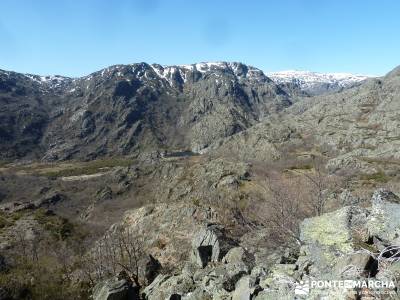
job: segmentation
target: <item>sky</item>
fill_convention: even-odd
[[[44,75],[55,74],[70,76],[82,76],[114,64],[126,64],[138,62],[157,63],[164,65],[188,64],[207,61],[239,61],[259,68],[266,72],[285,70],[307,70],[321,72],[347,72],[371,75],[383,75],[400,64],[400,1],[396,0],[245,0],[59,0],[0,0],[0,69]]]

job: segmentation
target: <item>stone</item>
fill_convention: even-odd
[[[283,300],[291,300],[295,299],[294,297],[294,293],[286,293],[286,295],[284,291],[269,290],[268,290],[258,293],[258,295],[253,299],[256,300],[278,300],[276,299]]]
[[[301,249],[298,264],[301,265],[301,269],[307,268],[313,275],[322,277],[331,276],[331,270],[336,264],[338,259],[343,256],[354,252],[356,248],[356,244],[361,241],[365,242],[368,236],[354,236],[355,232],[362,232],[366,230],[365,226],[367,218],[367,210],[357,207],[349,206],[330,213],[325,214],[317,217],[306,219],[301,223],[301,233],[300,238],[304,244]]]
[[[93,292],[93,299],[96,300],[140,300],[139,293],[139,289],[132,286],[132,282],[124,278],[113,277],[113,278],[103,281],[99,283],[94,287]]]
[[[182,300],[211,300],[213,299],[212,295],[211,295],[205,291],[202,287],[198,287],[192,292],[187,293],[187,294],[182,297]]]
[[[53,192],[40,199],[35,201],[34,204],[35,208],[41,208],[39,207],[54,205],[66,199],[66,197],[62,194],[57,192]]]
[[[9,294],[4,288],[0,287],[0,300],[11,300],[12,298],[11,299]]]
[[[192,258],[195,263],[200,267],[204,267],[210,262],[216,262],[220,261],[227,252],[233,247],[233,243],[230,239],[226,237],[223,227],[217,225],[211,224],[201,229],[199,233],[195,236],[192,242]]]
[[[356,278],[363,275],[366,275],[368,271],[366,269],[372,257],[371,257],[369,253],[365,252],[356,252],[339,258],[335,266],[332,270],[334,274],[338,276],[338,278],[343,278],[347,279]]]
[[[352,194],[348,189],[344,189],[339,195],[339,201],[342,206],[357,205],[359,202],[360,204],[360,198],[357,197],[353,195]]]
[[[400,246],[400,199],[396,195],[391,192],[386,190],[381,189],[374,192],[372,199],[372,205],[371,212],[368,218],[367,226],[370,236],[376,236],[390,244],[395,244]]]
[[[159,261],[155,259],[152,255],[150,255],[147,257],[147,261],[145,263],[145,277],[147,284],[150,284],[158,274],[161,268],[161,265]]]
[[[225,263],[243,263],[247,265],[248,266],[252,266],[254,263],[254,257],[243,248],[241,247],[235,247],[231,249],[230,249],[227,254],[223,257],[222,262]]]
[[[250,276],[244,276],[236,283],[236,287],[233,293],[232,294],[232,300],[250,300],[251,298],[252,290],[250,286],[251,279]]]
[[[5,257],[0,254],[0,273],[2,273],[8,271],[9,267],[6,261]]]
[[[96,200],[99,201],[104,201],[111,200],[113,196],[113,192],[111,188],[109,186],[105,186],[105,187],[97,191],[96,196]]]
[[[188,276],[182,274],[180,275],[166,275],[160,274],[154,279],[152,283],[143,290],[147,300],[173,299],[180,299],[186,294],[193,290],[194,290],[194,283],[192,279]]]

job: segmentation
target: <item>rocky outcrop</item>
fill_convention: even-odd
[[[133,283],[129,280],[125,274],[120,274],[120,275],[101,282],[96,285],[93,289],[93,299],[96,300],[140,300],[139,293],[139,288],[133,285]]]
[[[197,264],[200,267],[205,267],[208,263],[221,261],[222,257],[227,253],[229,249],[233,247],[234,242],[226,237],[224,230],[221,226],[211,224],[206,227],[200,230],[200,232],[196,235],[192,241],[192,250],[193,262]]]
[[[344,207],[338,210],[305,220],[301,223],[301,248],[291,254],[289,259],[287,254],[279,254],[283,257],[267,268],[256,264],[253,256],[241,246],[232,247],[221,257],[220,247],[223,236],[214,225],[205,228],[193,237],[192,243],[194,252],[193,261],[188,261],[180,271],[174,275],[160,275],[143,291],[148,299],[255,299],[259,300],[280,299],[367,299],[365,295],[375,295],[375,299],[381,299],[379,292],[399,298],[398,289],[393,285],[400,277],[400,247],[396,230],[400,227],[398,223],[400,215],[400,204],[397,196],[387,190],[378,190],[373,194],[372,207],[363,208],[356,205]],[[367,286],[360,288],[341,285],[333,288],[318,286],[312,282],[337,282],[341,281],[358,282]],[[202,258],[202,246],[210,247],[204,254],[206,259]],[[388,286],[376,287],[376,282],[383,282]]]

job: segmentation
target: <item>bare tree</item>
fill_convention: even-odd
[[[312,172],[302,171],[303,170],[293,169],[292,171],[301,175],[306,180],[309,185],[308,189],[308,196],[305,200],[309,202],[313,210],[313,215],[319,216],[323,214],[325,211],[327,200],[327,193],[335,188],[337,184],[337,179],[332,176],[327,175],[324,171],[324,167],[322,161],[313,155],[312,158]]]
[[[285,177],[275,173],[270,175],[267,179],[268,187],[265,191],[266,200],[265,207],[268,212],[265,216],[265,224],[269,227],[276,242],[281,243],[288,241],[294,242],[298,245],[301,245],[299,224],[305,217],[309,216],[309,208],[305,202],[304,204],[304,191],[299,190],[302,181],[294,177],[285,178]]]
[[[93,275],[98,280],[102,278],[116,274],[119,271],[125,271],[136,285],[140,286],[140,276],[141,278],[140,261],[144,258],[143,243],[143,238],[135,235],[127,228],[117,227],[105,234],[97,243],[96,247],[85,257],[84,262],[87,266],[88,270],[88,280],[94,283]]]

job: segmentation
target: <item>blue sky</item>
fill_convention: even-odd
[[[382,75],[400,64],[400,1],[394,0],[329,0],[279,0],[273,1],[195,0],[0,0],[0,69],[41,74],[56,74],[72,76],[84,75],[113,64],[140,62],[167,64],[185,64],[206,61],[240,61],[267,71],[274,71],[292,69],[326,72],[349,72],[376,75]]]

